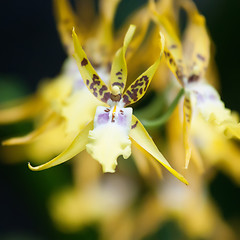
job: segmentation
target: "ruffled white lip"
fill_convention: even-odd
[[[129,138],[129,134],[131,126],[132,114],[132,108],[121,108],[116,106],[109,108],[99,106],[96,111],[94,122],[94,129],[89,132],[88,140],[90,140],[86,146],[87,151],[91,154],[93,158],[97,160],[103,167],[103,172],[114,172],[117,164],[117,160],[118,156],[122,155],[126,160],[131,154],[131,142]]]

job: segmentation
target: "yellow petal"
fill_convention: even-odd
[[[96,107],[104,104],[101,102],[91,94],[87,88],[82,88],[84,89],[80,89],[72,94],[71,96],[66,99],[62,108],[62,115],[66,120],[66,130],[68,133],[76,131],[79,131],[84,128],[87,122],[91,121],[94,117],[96,111]]]
[[[148,161],[147,158],[143,152],[137,147],[139,146],[132,145],[132,155],[134,158],[134,160],[139,172],[140,172],[142,176],[147,177],[145,178],[149,177],[150,173],[150,167],[147,161]]]
[[[188,15],[188,24],[184,34],[183,43],[184,60],[188,68],[188,76],[203,77],[205,73],[208,66],[210,54],[210,39],[207,30],[204,16],[198,13],[198,11],[195,5],[192,1],[182,1],[184,9],[185,9]]]
[[[117,7],[121,0],[101,0],[100,3],[100,25],[98,30],[99,32],[98,42],[101,47],[101,48],[105,48],[103,49],[108,52],[108,55],[112,49],[113,39],[113,22],[115,15],[115,14]]]
[[[81,46],[77,36],[74,30],[74,28],[72,32],[72,33],[75,51],[74,56],[77,62],[77,64],[83,80],[85,84],[93,95],[101,101],[106,103],[110,98],[110,94],[111,94],[108,88],[98,75],[92,66],[87,57]]]
[[[93,126],[93,122],[90,122],[77,136],[66,150],[65,150],[59,155],[53,159],[46,163],[36,167],[31,166],[30,162],[29,164],[28,162],[28,166],[31,170],[35,171],[38,171],[46,169],[60,164],[70,159],[76,155],[80,152],[84,150],[88,140],[87,139],[88,134],[90,130]]]
[[[152,178],[157,176],[157,179],[162,178],[162,173],[161,168],[160,166],[152,156],[141,147],[138,145],[132,145],[132,154],[137,167],[142,176],[146,178],[146,180],[148,180]]]
[[[71,6],[70,1],[66,0],[54,0],[54,5],[53,3],[55,16],[57,26],[62,42],[62,43],[70,57],[74,52],[74,50],[73,46],[71,33],[73,27],[78,27],[78,25],[76,17]]]
[[[22,137],[17,137],[6,140],[2,142],[2,145],[17,145],[30,143],[35,140],[41,135],[49,130],[53,128],[61,123],[61,119],[55,114],[52,114],[46,119],[47,120],[36,129],[30,133]]]
[[[230,138],[234,136],[235,137],[239,139],[240,139],[240,123],[238,123],[233,120],[232,121],[226,122],[224,122],[220,128],[220,129],[222,128],[225,135]]]
[[[17,101],[16,103],[12,103],[15,105],[10,104],[6,104],[0,108],[0,124],[9,124],[13,123],[34,117],[36,115],[40,112],[44,105],[44,104],[38,96],[34,95],[24,100]]]
[[[139,120],[133,115],[132,118],[132,128],[130,132],[130,136],[135,142],[149,153],[158,161],[169,171],[176,177],[181,181],[186,184],[188,184],[187,180],[180,174],[173,169],[168,162],[160,152],[154,143],[152,139],[147,132]]]
[[[143,97],[147,90],[155,73],[157,69],[162,56],[164,50],[165,42],[164,36],[163,36],[160,31],[161,41],[161,48],[160,57],[156,60],[152,66],[151,66],[143,73],[131,84],[123,95],[123,101],[125,105],[125,106],[136,102]]]
[[[184,85],[183,84],[185,80],[184,79],[186,76],[186,68],[183,59],[182,47],[181,43],[176,27],[177,26],[172,23],[172,17],[170,20],[168,14],[159,14],[157,10],[158,10],[153,0],[152,2],[151,0],[150,5],[151,9],[156,18],[156,23],[160,28],[160,30],[163,34],[166,40],[165,50],[164,53],[166,61],[170,69],[174,75],[182,85]]]
[[[62,102],[71,94],[73,86],[73,80],[71,76],[67,76],[67,74],[62,74],[57,77],[53,79],[48,79],[40,83],[40,85],[38,89],[38,93],[43,101],[45,102],[46,106],[50,108],[56,112],[61,112]]]
[[[125,58],[125,54],[128,46],[134,34],[136,28],[134,25],[130,25],[130,26],[125,36],[123,45],[116,53],[112,64],[111,73],[111,77],[110,84],[112,89],[115,86],[119,87],[120,93],[122,93],[125,87],[127,76],[127,67]]]
[[[146,34],[149,29],[149,24],[151,19],[151,15],[148,9],[149,8],[143,7],[142,9],[138,9],[130,16],[125,24],[126,26],[130,26],[128,25],[132,24],[136,25],[137,28],[136,29],[133,40],[131,42],[127,51],[126,58],[128,60],[135,54],[139,47],[144,42],[145,44],[145,39],[147,35],[148,38],[148,35]],[[121,28],[125,30],[126,28],[125,26],[121,27]],[[128,63],[130,62],[129,60]]]
[[[184,100],[183,109],[183,115],[184,113],[183,120],[183,138],[185,153],[185,167],[187,170],[191,156],[191,146],[189,137],[190,133],[191,122],[192,114],[192,110],[191,101],[189,97],[185,96]]]

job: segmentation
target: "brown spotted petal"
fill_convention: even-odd
[[[136,102],[143,97],[146,92],[155,73],[158,67],[164,50],[165,42],[164,36],[160,33],[161,39],[161,48],[160,57],[156,60],[152,66],[151,66],[142,74],[131,84],[123,95],[123,98],[124,106],[126,106],[128,105]]]
[[[188,70],[188,81],[191,82],[195,81],[204,76],[209,63],[210,53],[210,39],[207,30],[204,16],[198,13],[197,9],[193,2],[189,1],[183,1],[183,6],[186,11],[188,15],[188,24],[184,34],[183,43],[184,60],[187,66]]]
[[[175,76],[181,84],[182,86],[186,75],[186,68],[184,64],[183,57],[181,41],[180,40],[177,29],[173,23],[172,24],[172,19],[169,19],[169,14],[159,14],[158,11],[157,7],[154,2],[155,1],[151,1],[151,9],[153,13],[155,16],[155,21],[156,23],[159,27],[165,38],[166,42],[164,52],[165,59],[170,69]]]
[[[74,57],[76,60],[80,73],[85,84],[93,95],[101,101],[105,103],[110,99],[111,94],[108,88],[98,75],[92,66],[87,57],[86,54],[82,48],[74,29],[73,29],[72,33],[73,37],[74,47],[75,50]]]
[[[191,97],[186,94],[184,99],[183,110],[184,115],[183,118],[183,140],[185,152],[185,167],[187,170],[191,156],[191,145],[189,137],[190,133],[191,122],[192,116],[192,106],[190,98]]]

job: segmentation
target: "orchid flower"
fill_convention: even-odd
[[[73,28],[73,39],[75,52],[74,55],[83,80],[89,90],[95,97],[107,106],[97,106],[95,114],[83,130],[80,131],[68,148],[59,155],[50,161],[37,167],[32,167],[29,162],[29,168],[36,171],[49,168],[64,162],[75,156],[80,152],[86,149],[89,154],[101,164],[104,172],[114,172],[117,164],[117,157],[121,155],[126,159],[131,155],[131,144],[132,142],[149,153],[155,158],[168,170],[181,181],[188,184],[184,177],[175,171],[159,151],[149,135],[141,123],[132,113],[132,108],[126,106],[135,103],[144,96],[161,59],[164,47],[164,38],[161,33],[161,53],[159,58],[127,88],[128,89],[124,92],[127,76],[127,68],[125,58],[125,53],[135,31],[135,26],[131,25],[125,37],[123,45],[116,53],[112,64],[111,73],[111,78],[108,87],[99,76],[92,66],[80,44],[77,35]]]
[[[65,48],[68,57],[63,66],[61,74],[50,81],[48,79],[41,83],[36,94],[25,101],[21,101],[18,105],[10,108],[5,108],[0,110],[0,124],[6,124],[23,120],[31,117],[36,122],[34,130],[25,136],[15,137],[4,141],[3,145],[37,144],[35,142],[44,139],[44,135],[49,136],[48,132],[53,130],[53,128],[59,128],[59,125],[63,125],[64,131],[66,135],[74,135],[74,130],[81,130],[94,112],[97,105],[101,102],[92,95],[84,84],[75,62],[72,57],[74,49],[71,34],[72,27],[77,25],[77,30],[81,32],[81,36],[84,41],[84,47],[87,51],[91,59],[97,67],[97,70],[100,76],[106,84],[109,78],[108,63],[112,57],[112,53],[119,41],[113,40],[113,21],[116,9],[120,1],[100,0],[100,15],[94,18],[98,26],[95,30],[96,24],[89,23],[89,19],[93,20],[93,16],[90,12],[90,8],[94,9],[93,6],[87,6],[91,2],[77,2],[84,5],[78,6],[82,13],[77,16],[71,6],[70,1],[66,0],[58,0],[54,2],[54,8],[56,23],[62,43]],[[138,35],[137,40],[131,47],[132,51],[137,48],[145,34],[148,21],[144,20],[144,26]],[[82,10],[86,7],[88,7],[88,14]],[[84,105],[84,101],[88,101],[88,106]],[[84,111],[84,118],[80,117]],[[136,18],[135,14],[131,19]],[[36,154],[40,154],[37,150]]]
[[[166,38],[166,43],[164,53],[166,61],[171,71],[184,89],[185,90],[185,94],[183,106],[183,137],[185,149],[185,167],[187,169],[191,155],[191,144],[189,138],[191,123],[197,116],[201,116],[205,121],[209,122],[221,132],[227,136],[240,138],[240,126],[236,119],[231,115],[231,111],[225,107],[217,92],[207,81],[206,77],[205,77],[210,57],[210,39],[207,30],[204,16],[200,14],[192,1],[185,0],[180,3],[187,13],[189,21],[185,33],[183,43],[183,47],[174,25],[172,25],[170,20],[167,15],[160,15],[157,11],[154,1],[151,1],[151,7],[156,18],[155,20]]]

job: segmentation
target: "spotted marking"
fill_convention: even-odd
[[[114,86],[120,86],[122,89],[124,87],[124,83],[115,82],[111,85]]]
[[[112,114],[112,117],[111,122],[115,122],[115,114]]]
[[[101,95],[102,95],[104,91],[105,91],[107,90],[107,86],[104,85],[100,88],[99,93]]]
[[[177,69],[176,71],[176,75],[178,79],[182,82],[183,76],[184,76],[180,69]]]
[[[99,86],[100,85],[100,81],[98,80],[99,78],[100,77],[95,74],[93,74],[92,81],[93,79],[92,83],[91,83],[89,88],[92,90],[93,90],[93,95],[96,97],[98,97],[98,91],[97,93],[98,88],[94,86],[97,86],[95,85]]]
[[[138,123],[138,121],[136,121],[134,125],[131,126],[131,129],[133,129],[137,127]]]
[[[117,75],[122,75],[122,72],[120,71],[115,74]]]
[[[110,110],[111,109],[107,108],[103,111],[105,112],[109,112]]]
[[[89,80],[87,78],[86,83],[88,86],[89,84]]]
[[[191,103],[190,99],[189,99],[185,97],[184,102],[184,111],[186,119],[187,122],[190,123],[192,114],[191,107]]]
[[[198,53],[197,55],[196,55],[199,60],[204,61],[206,60],[205,57]]]
[[[199,78],[199,76],[195,74],[194,74],[190,76],[189,75],[188,81],[189,83],[194,82],[196,82]]]
[[[169,48],[170,49],[176,49],[178,46],[176,44],[172,44]]]
[[[135,81],[128,89],[124,95],[123,98],[123,100],[125,104],[126,105],[130,103],[136,102],[142,95],[144,93],[145,93],[149,84],[149,80],[148,76],[145,75]]]
[[[125,104],[126,105],[130,104],[131,103],[128,96],[125,94],[123,96],[123,101]]]
[[[81,62],[81,66],[86,66],[88,63],[88,61],[85,57]]]
[[[110,92],[105,92],[103,98],[101,98],[101,101],[105,102],[106,104],[107,102],[110,98],[110,94],[111,96]]]

